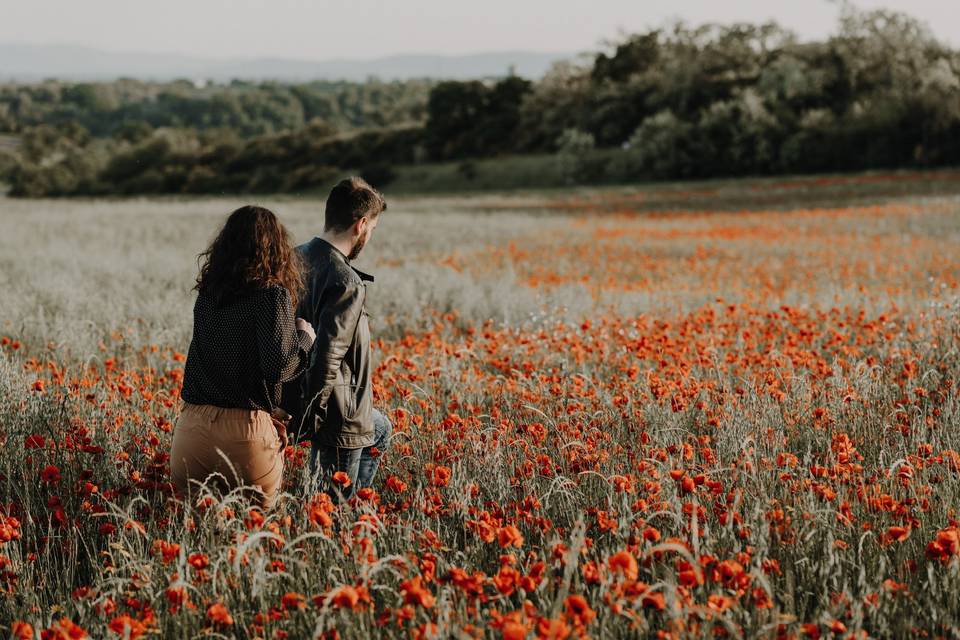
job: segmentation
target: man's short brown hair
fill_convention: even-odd
[[[338,183],[332,190],[326,202],[325,217],[325,230],[345,231],[361,218],[367,216],[374,218],[387,208],[383,195],[360,177],[351,177]]]

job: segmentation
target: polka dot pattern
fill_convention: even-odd
[[[262,409],[269,412],[279,405],[282,384],[298,377],[308,366],[312,339],[304,332],[297,330],[290,295],[283,286],[271,286],[251,293],[228,305],[218,307],[208,296],[198,295],[195,303],[193,334],[185,367],[181,398],[189,403],[230,408]]]

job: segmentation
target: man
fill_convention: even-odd
[[[335,472],[344,472],[350,481],[345,487],[342,482],[331,487],[331,493],[340,492],[344,498],[352,497],[358,488],[372,485],[382,454],[388,449],[392,428],[387,418],[372,406],[370,334],[365,304],[367,282],[374,282],[373,277],[351,266],[350,261],[356,258],[370,239],[386,206],[383,196],[361,178],[354,177],[342,181],[333,188],[326,202],[324,233],[297,248],[304,262],[305,288],[297,313],[314,327],[316,336],[312,362],[302,378],[284,390],[284,408],[294,416],[294,426],[299,426],[298,439],[311,438],[310,472],[328,482]]]

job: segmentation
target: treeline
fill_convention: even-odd
[[[345,165],[366,170],[373,176],[389,176],[387,164],[410,161],[417,138],[408,132],[425,122],[427,101],[433,80],[416,80],[400,82],[315,82],[299,84],[232,82],[225,85],[203,85],[187,81],[155,83],[124,79],[113,82],[71,84],[52,80],[37,84],[0,86],[0,135],[7,134],[0,147],[0,181],[8,182],[10,196],[59,196],[80,195],[289,191],[325,183]]]
[[[518,77],[462,82],[281,85],[240,83],[201,89],[187,83],[156,85],[126,81],[102,85],[44,84],[0,90],[0,129],[19,135],[20,145],[0,163],[15,196],[123,193],[190,193],[292,191],[322,184],[343,170],[360,171],[381,185],[388,184],[397,165],[454,160],[469,169],[471,159],[512,154],[552,154],[568,183],[587,183],[785,173],[821,172],[960,164],[960,53],[936,41],[922,24],[903,14],[885,11],[863,12],[844,7],[836,35],[820,42],[801,42],[793,33],[774,24],[675,26],[631,36],[593,57],[561,64],[536,83]]]
[[[320,122],[299,131],[245,141],[218,133],[208,134],[187,130],[161,129],[135,143],[116,146],[109,141],[83,138],[79,140],[58,139],[63,148],[62,160],[48,166],[23,162],[12,169],[12,196],[122,195],[146,194],[281,193],[307,189],[332,182],[347,167],[356,167],[373,181],[384,184],[392,177],[390,165],[413,162],[412,149],[421,136],[421,128],[415,127],[364,131],[342,134]],[[32,147],[32,138],[28,135],[24,147]]]
[[[184,80],[165,83],[154,83],[124,79],[105,83],[67,83],[51,81],[27,85],[0,85],[0,132],[17,133],[38,126],[81,126],[94,137],[142,137],[143,133],[158,128],[183,128],[201,130],[226,129],[242,137],[273,134],[299,129],[318,121],[340,129],[384,127],[422,122],[428,93],[433,83],[429,81],[382,82],[373,80],[366,83],[332,82],[314,82],[302,84],[254,83],[237,80],[225,85],[209,84]]]
[[[904,14],[885,11],[860,12],[848,6],[843,10],[837,34],[821,42],[800,42],[793,33],[774,24],[688,27],[682,24],[629,37],[608,52],[596,54],[587,64],[562,64],[537,83],[524,88],[514,80],[482,90],[478,85],[440,84],[431,93],[424,141],[436,159],[464,159],[490,153],[555,151],[569,168],[569,180],[583,182],[841,171],[960,163],[960,53],[936,41],[922,24]],[[619,153],[591,153],[606,147]]]

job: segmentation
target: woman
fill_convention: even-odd
[[[233,212],[216,238],[200,258],[202,263],[197,281],[193,333],[185,368],[182,392],[183,408],[175,428],[171,456],[171,476],[180,496],[188,493],[191,483],[212,480],[222,489],[244,486],[254,487],[262,506],[271,506],[281,484],[286,432],[278,407],[281,384],[299,376],[306,369],[315,335],[311,325],[293,314],[303,284],[299,260],[291,246],[287,232],[270,210],[256,206],[245,206]]]

